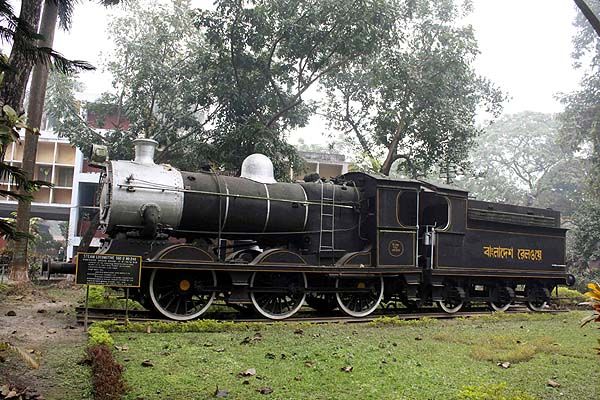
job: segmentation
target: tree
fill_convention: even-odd
[[[128,5],[126,15],[117,18],[111,26],[110,33],[116,44],[116,50],[107,66],[113,76],[117,91],[104,95],[99,102],[105,105],[105,111],[115,111],[130,122],[129,127],[118,127],[104,139],[111,147],[111,157],[131,157],[131,141],[139,135],[156,139],[161,145],[157,157],[157,162],[167,162],[181,168],[197,170],[205,160],[229,171],[236,171],[245,157],[254,152],[262,152],[271,158],[280,177],[289,176],[289,166],[299,161],[294,148],[285,141],[287,134],[294,127],[304,126],[315,107],[303,99],[304,93],[325,75],[333,72],[356,57],[371,53],[389,25],[389,4],[384,0],[358,2],[261,0],[252,2],[242,1],[218,1],[215,10],[191,12],[189,0],[178,0],[168,6],[157,4],[141,7],[134,2]],[[56,130],[82,148],[102,140],[93,130],[88,129],[80,118],[57,103],[74,103],[74,97],[60,95],[60,85],[51,86],[53,115],[59,122]]]
[[[21,7],[19,17],[15,15],[8,1],[2,0],[0,4],[0,20],[1,28],[0,40],[7,43],[12,42],[10,58],[5,61],[3,55],[0,65],[0,70],[3,74],[2,84],[0,88],[0,105],[9,104],[19,115],[23,113],[23,104],[26,86],[32,69],[35,64],[51,65],[65,73],[69,73],[79,69],[92,69],[91,65],[86,62],[77,60],[68,60],[49,46],[38,45],[37,41],[43,38],[38,32],[38,26],[40,19],[40,12],[42,8],[42,0],[30,0],[21,2]],[[52,3],[58,7],[61,15],[61,23],[66,28],[69,23],[73,4],[73,0],[53,0]]]
[[[386,175],[390,174],[393,166],[412,177],[427,174],[436,163],[451,164],[464,159],[478,132],[473,119],[481,106],[494,113],[499,110],[502,95],[490,82],[474,73],[473,62],[478,51],[472,27],[460,25],[460,21],[470,9],[456,6],[451,0],[439,1],[419,0],[397,4],[394,24],[389,38],[374,57],[361,58],[324,81],[328,100],[326,113],[332,127],[346,132],[369,159],[378,161],[373,165]]]
[[[48,113],[55,121],[54,130],[84,150],[96,142],[110,145],[111,158],[132,158],[132,141],[140,136],[155,139],[161,144],[156,161],[171,163],[180,167],[199,162],[208,153],[198,144],[207,143],[213,113],[219,107],[215,103],[206,59],[208,55],[203,36],[194,26],[189,0],[177,0],[168,5],[154,3],[143,7],[135,1],[127,3],[123,14],[112,21],[109,26],[109,34],[115,43],[115,50],[106,66],[113,77],[114,92],[104,94],[96,102],[83,105],[87,113],[93,115],[99,125],[107,125],[108,130],[100,136],[80,115],[80,104],[75,97],[77,84],[74,78],[58,74],[51,76],[47,106]],[[200,152],[193,155],[192,147]],[[109,118],[113,125],[108,124]]]
[[[201,12],[197,22],[206,33],[212,56],[216,93],[222,108],[215,117],[215,127],[219,134],[213,138],[212,145],[216,159],[223,159],[227,168],[238,168],[245,155],[258,151],[274,158],[276,169],[285,170],[297,159],[293,148],[284,142],[288,130],[307,125],[308,118],[314,111],[316,105],[304,98],[305,93],[320,82],[326,76],[335,73],[358,58],[371,56],[380,46],[393,22],[393,3],[385,0],[364,1],[312,0],[269,0],[247,1],[219,0],[215,11]]]
[[[41,120],[49,69],[51,60],[65,72],[71,72],[75,69],[93,69],[91,65],[85,62],[66,60],[52,49],[55,28],[59,15],[62,28],[68,29],[71,19],[74,4],[74,0],[45,0],[37,45],[20,49],[26,52],[33,48],[34,50],[30,55],[35,65],[31,85],[28,112],[30,121],[29,127],[25,132],[25,145],[24,145],[22,166],[26,179],[32,179],[36,158],[38,133]],[[10,278],[18,282],[28,282],[28,263],[27,254],[29,235],[24,235],[16,238],[13,247],[14,251],[11,266]],[[16,224],[16,229],[21,232],[28,232],[30,219],[30,200],[22,197],[18,201]],[[19,193],[26,196],[27,192],[23,191]]]
[[[476,145],[471,154],[469,160],[471,165],[470,173],[460,179],[461,184],[475,195],[486,200],[540,207],[548,207],[560,210],[564,214],[571,215],[579,203],[585,184],[585,160],[575,157],[572,151],[563,147],[560,141],[559,125],[556,117],[550,114],[531,112],[522,112],[517,114],[505,115],[493,124],[485,129],[482,135],[477,138]]]

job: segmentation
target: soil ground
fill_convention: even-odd
[[[91,392],[89,374],[89,368],[78,364],[83,357],[87,337],[82,327],[76,324],[74,307],[81,296],[81,289],[69,283],[59,282],[20,288],[3,285],[0,292],[0,343],[6,342],[21,349],[27,354],[39,362],[39,368],[34,369],[15,352],[1,352],[0,367],[0,386],[7,384],[12,387],[33,389],[47,399],[71,399],[90,398]]]

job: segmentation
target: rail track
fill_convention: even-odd
[[[437,319],[451,319],[461,317],[470,317],[486,315],[491,315],[495,312],[479,307],[453,314],[441,312],[434,308],[411,312],[406,309],[385,309],[379,310],[366,317],[356,318],[334,312],[326,315],[318,315],[308,309],[299,311],[295,316],[279,321],[275,321],[259,316],[250,315],[235,311],[228,311],[207,313],[203,318],[224,321],[228,321],[240,323],[257,322],[268,324],[278,322],[288,323],[292,322],[325,323],[366,323],[381,317],[395,317],[407,320],[412,320],[426,317]],[[88,322],[112,320],[124,322],[126,318],[126,312],[122,309],[88,308]],[[132,322],[172,321],[147,310],[129,310],[127,321]],[[510,314],[531,313],[526,307],[514,306],[505,312]],[[85,307],[76,307],[77,322],[82,325],[85,320]],[[562,309],[557,310],[549,309],[538,313],[549,313],[553,314],[569,311]]]

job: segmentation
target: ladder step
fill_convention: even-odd
[[[323,213],[320,215],[325,216],[332,217],[335,215],[328,213]]]
[[[320,231],[325,232],[334,232],[334,230],[332,229],[323,229]]]

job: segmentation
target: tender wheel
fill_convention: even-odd
[[[337,306],[336,296],[334,294],[320,293],[311,293],[306,296],[306,303],[312,308],[319,312],[325,313],[333,311]]]
[[[535,285],[537,286],[526,287],[527,306],[530,310],[538,312],[543,310],[547,305],[550,298],[550,293],[548,289],[542,286]]]
[[[255,308],[259,313],[267,318],[275,320],[279,320],[287,318],[296,313],[302,306],[306,297],[307,280],[305,274],[292,272],[285,273],[253,272],[250,283],[250,298]]]
[[[210,306],[216,295],[215,289],[217,282],[215,271],[168,270],[162,269],[155,269],[150,276],[149,285],[149,291],[152,304],[157,311],[166,317],[174,320],[183,321],[193,320],[203,314]]]
[[[443,299],[437,302],[438,306],[445,312],[451,314],[458,312],[464,306],[465,302],[465,293],[464,289],[458,286],[446,286],[444,292]]]
[[[364,317],[372,313],[379,305],[383,297],[384,291],[384,282],[383,277],[366,277],[364,278],[340,278],[336,279],[336,289],[344,289],[336,292],[337,302],[340,308],[347,314],[353,317]],[[361,291],[352,291],[357,289]]]
[[[489,303],[490,308],[494,311],[499,312],[503,312],[509,309],[513,301],[515,296],[515,292],[511,287],[503,286],[499,286],[491,289],[491,300]]]

